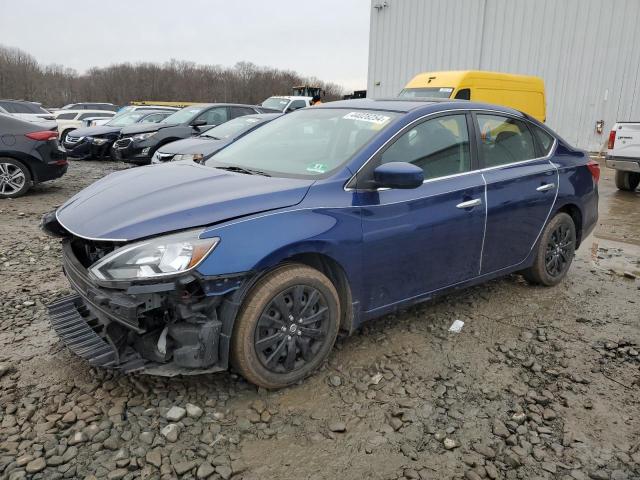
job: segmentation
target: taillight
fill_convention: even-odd
[[[587,163],[587,167],[592,175],[593,178],[596,183],[598,183],[600,178],[600,167],[599,163],[592,159]]]
[[[33,140],[40,141],[45,141],[52,140],[57,138],[57,132],[48,130],[46,131],[41,131],[33,132],[25,134],[25,136]]]
[[[615,142],[616,136],[616,132],[615,130],[611,130],[609,135],[608,144],[608,149],[610,150],[614,149]]]

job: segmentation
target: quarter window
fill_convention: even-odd
[[[534,133],[542,149],[542,155],[545,156],[549,154],[554,142],[554,137],[539,127],[534,125],[530,125],[530,126]]]
[[[428,120],[414,127],[405,133],[382,154],[381,163],[398,162],[408,162],[423,168],[425,180],[469,171],[471,167],[471,160],[468,130],[465,115],[456,114]]]
[[[524,122],[512,118],[495,115],[478,114],[477,118],[480,134],[480,149],[485,167],[490,167],[528,160],[536,158],[534,143],[532,134]]]
[[[254,114],[256,113],[253,109],[246,107],[231,107],[232,118],[234,118],[242,116]]]
[[[77,113],[65,113],[57,115],[56,119],[59,120],[67,120],[74,119],[77,115]]]

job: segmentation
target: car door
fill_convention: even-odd
[[[228,107],[224,106],[211,108],[200,114],[195,120],[195,122],[203,121],[206,123],[201,127],[204,128],[211,127],[219,125],[229,120],[229,116]]]
[[[487,223],[482,262],[482,274],[489,273],[515,266],[524,261],[531,251],[553,207],[558,189],[558,171],[546,155],[553,145],[548,145],[547,151],[543,151],[542,143],[535,140],[533,129],[538,128],[520,119],[495,113],[476,113],[474,117],[479,136],[479,155],[487,188]]]
[[[365,310],[372,311],[459,283],[479,275],[480,261],[485,219],[484,193],[485,185],[481,174],[476,171],[475,137],[469,135],[471,115],[463,113],[434,116],[406,128],[396,140],[371,160],[359,174],[358,184],[364,186],[372,177],[374,167],[387,162],[410,162],[423,168],[425,180],[421,186],[413,190],[387,189],[360,192],[358,200],[362,209],[364,280],[368,294]]]

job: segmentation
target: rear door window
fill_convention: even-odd
[[[78,114],[76,113],[64,113],[57,115],[56,119],[61,120],[70,120],[75,118]]]
[[[425,180],[471,171],[471,160],[469,136],[465,114],[456,114],[439,117],[425,121],[406,132],[387,149],[381,156],[381,163],[396,162],[408,162],[423,168]]]
[[[242,116],[255,114],[256,112],[252,109],[248,107],[231,107],[231,118],[234,118]]]
[[[484,167],[492,167],[529,160],[537,158],[533,137],[527,125],[522,121],[509,117],[490,114],[476,114],[480,137],[480,152]]]

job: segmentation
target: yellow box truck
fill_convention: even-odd
[[[405,98],[446,98],[468,100],[505,106],[524,112],[542,122],[546,120],[545,90],[542,77],[519,75],[496,72],[467,70],[469,71],[448,71],[420,73],[410,80],[398,96]]]

